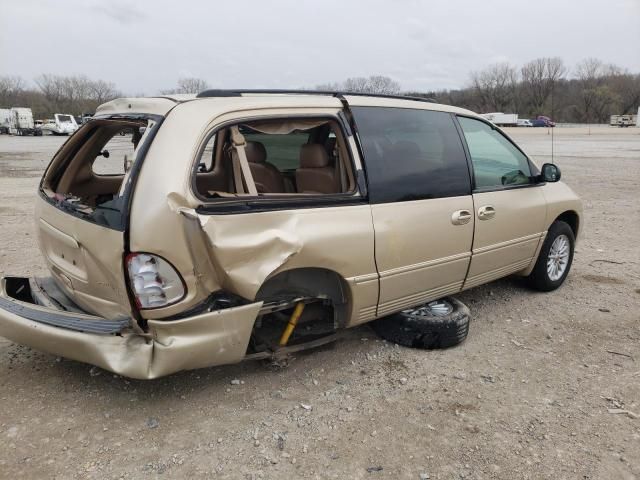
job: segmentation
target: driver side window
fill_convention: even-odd
[[[526,156],[519,150],[505,137],[501,133],[482,121],[464,117],[458,117],[461,126],[468,146],[473,166],[476,189],[489,189],[496,187],[519,185],[525,185],[531,183],[531,170]]]

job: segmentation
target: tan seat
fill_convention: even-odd
[[[267,155],[266,150],[263,144],[259,142],[246,142],[245,150],[253,178],[259,193],[283,193],[286,191],[283,176],[276,166],[266,161]]]
[[[300,166],[296,171],[296,184],[298,193],[317,193],[328,194],[341,192],[340,181],[335,169],[327,153],[325,146],[318,144],[305,144],[301,146],[300,155]]]

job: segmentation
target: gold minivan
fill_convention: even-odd
[[[0,285],[0,336],[63,357],[87,362],[128,377],[149,379],[184,370],[273,356],[333,341],[338,330],[374,320],[386,328],[397,319],[451,313],[457,302],[439,299],[511,274],[525,276],[533,287],[547,291],[560,287],[570,270],[582,209],[578,196],[561,181],[558,167],[548,163],[538,168],[514,142],[498,128],[470,111],[414,98],[325,92],[207,90],[196,96],[118,99],[105,104],[56,153],[42,178],[36,203],[36,222],[40,247],[51,274],[48,278],[4,277]]]

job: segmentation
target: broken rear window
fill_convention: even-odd
[[[123,229],[122,216],[125,207],[126,179],[141,150],[150,140],[155,121],[150,119],[99,119],[93,120],[76,133],[57,153],[46,172],[40,189],[50,201],[60,208],[90,221],[116,229]]]

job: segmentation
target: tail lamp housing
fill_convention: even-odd
[[[186,290],[185,285],[181,276],[171,264],[160,256],[147,253],[131,253],[125,258],[129,279],[129,286],[139,309],[152,309],[165,307],[176,303],[185,297]]]

